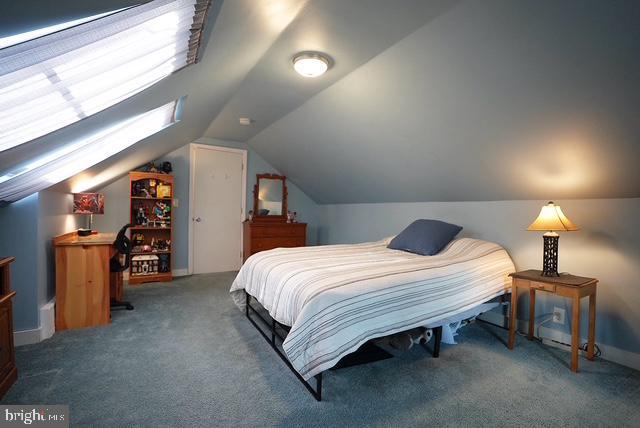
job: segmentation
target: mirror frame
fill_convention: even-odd
[[[254,186],[254,190],[253,221],[284,221],[286,222],[288,206],[287,201],[288,197],[288,193],[286,185],[286,176],[274,174],[265,173],[263,174],[256,174],[256,183]],[[282,194],[282,215],[276,215],[258,216],[257,214],[259,207],[259,198],[258,200],[260,180],[262,179],[282,180],[283,191]]]

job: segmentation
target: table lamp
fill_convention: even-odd
[[[544,243],[543,252],[543,265],[542,276],[559,276],[558,269],[558,246],[559,236],[556,231],[576,231],[580,229],[570,221],[564,214],[559,206],[550,201],[547,205],[543,206],[536,220],[526,229],[530,231],[546,231],[543,236]]]
[[[89,236],[92,232],[92,222],[94,214],[104,214],[104,195],[97,193],[73,193],[73,213],[78,214],[89,215],[88,220],[88,228],[80,228],[77,232],[79,236]]]

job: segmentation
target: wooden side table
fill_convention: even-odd
[[[532,340],[534,336],[535,314],[535,294],[536,290],[548,292],[561,296],[570,298],[572,302],[572,341],[571,346],[572,350],[571,369],[574,373],[578,371],[578,363],[580,332],[580,298],[589,296],[589,324],[587,357],[590,361],[594,359],[594,351],[596,310],[596,295],[597,279],[564,274],[558,277],[543,277],[540,270],[527,270],[510,274],[512,278],[512,289],[509,340],[508,345],[509,349],[513,349],[516,335],[517,293],[519,288],[529,289],[530,302],[528,334],[528,339]]]

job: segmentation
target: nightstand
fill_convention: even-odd
[[[578,363],[580,332],[580,298],[589,296],[589,323],[587,357],[590,361],[594,359],[594,351],[596,308],[596,290],[598,279],[582,277],[566,274],[562,274],[558,277],[541,276],[541,270],[527,270],[510,274],[512,278],[512,288],[510,322],[509,339],[508,346],[510,350],[514,348],[516,331],[517,295],[518,289],[528,289],[530,298],[528,339],[532,340],[534,335],[535,315],[535,291],[543,291],[572,299],[572,341],[571,346],[572,350],[571,369],[574,373],[578,371]]]

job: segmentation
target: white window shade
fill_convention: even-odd
[[[127,9],[69,28],[12,46],[0,50],[0,152],[12,148],[61,128],[113,105],[141,91],[181,68],[195,62],[202,32],[202,26],[211,0],[156,0],[145,4]]]
[[[0,202],[13,202],[65,180],[121,151],[143,139],[156,133],[178,121],[177,112],[183,98],[113,125],[99,131],[92,135],[77,141],[71,142],[56,150],[31,160],[27,163],[16,167],[0,176]]]
[[[87,22],[108,15],[117,11],[118,10],[107,12],[87,17],[61,23],[37,29],[22,33],[0,38],[0,49],[11,46],[49,34]]]

